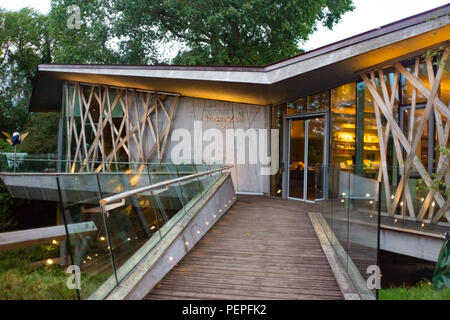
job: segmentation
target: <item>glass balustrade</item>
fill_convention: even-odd
[[[225,168],[210,174],[210,166],[160,164],[134,164],[123,172],[109,172],[93,174],[88,173],[72,174],[62,174],[55,177],[58,181],[65,214],[69,241],[73,263],[79,267],[82,275],[79,293],[80,298],[102,299],[106,297],[166,235],[195,205],[209,188],[222,176]],[[100,205],[100,200],[149,186],[156,186],[148,190],[131,194],[104,205]],[[80,232],[80,224],[91,232]],[[185,178],[181,181],[176,181],[180,178]]]
[[[51,157],[35,156],[15,157],[0,155],[0,172],[14,172],[22,177],[28,173],[45,175],[46,185],[39,188],[47,196],[51,194],[55,201],[60,203],[61,213],[67,235],[64,243],[67,249],[68,265],[74,266],[72,273],[81,275],[77,296],[82,299],[104,299],[167,234],[185,215],[190,213],[197,203],[223,175],[226,168],[221,165],[167,164],[112,162],[98,172],[86,172],[93,166],[98,168],[98,163],[81,163],[65,160],[57,160]],[[134,190],[155,185],[159,186],[127,196],[106,205],[100,205],[100,200]],[[82,172],[71,173],[63,172],[69,164],[76,163],[76,169]]]
[[[381,171],[378,167],[374,168],[377,174],[374,180],[349,173],[363,171],[356,168],[344,171],[337,165],[323,166],[323,174],[326,180],[326,197],[321,203],[322,214],[330,229],[324,230],[330,242],[338,252],[346,252],[338,257],[349,273],[356,268],[365,282],[373,273],[368,272],[368,267],[378,265],[379,229],[391,230],[435,237],[442,237],[442,234],[450,229],[450,224],[446,215],[441,209],[447,200],[450,192],[446,183],[450,176],[450,167],[432,168],[429,174],[430,180],[427,182],[412,169],[407,184],[402,183],[401,167],[397,166],[390,166],[385,168],[389,175],[389,184],[377,179]]]

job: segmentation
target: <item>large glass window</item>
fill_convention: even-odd
[[[330,100],[329,94],[329,90],[327,90],[307,97],[307,111],[310,112],[325,111],[329,109],[329,98]]]
[[[376,179],[381,161],[378,133],[373,98],[370,92],[366,87],[364,82],[357,83],[357,136],[356,159],[356,165],[355,172],[360,175]],[[395,76],[395,70],[384,69],[383,72],[389,101],[394,93],[393,117],[399,123],[399,87],[397,84],[395,92],[393,92]],[[392,133],[390,130],[390,135],[386,147],[386,159],[389,170],[397,172],[398,168],[398,163],[392,137]],[[378,73],[376,73],[375,80],[377,90],[384,101],[383,91]],[[381,124],[383,128],[387,125],[387,121],[380,109]],[[392,173],[393,181],[397,178],[397,173]]]
[[[309,96],[300,98],[294,101],[287,103],[287,115],[294,115],[308,113],[316,112],[325,111],[329,110],[329,89]]]
[[[351,83],[331,90],[331,129],[332,133],[331,146],[331,163],[338,166],[341,170],[352,171],[355,163],[356,131],[356,83]]]
[[[359,82],[357,85],[357,122],[356,157],[356,165],[355,172],[356,174],[372,178],[376,177],[380,163],[380,155],[379,144],[376,120],[374,105],[372,96],[366,87],[364,82]]]
[[[304,199],[304,186],[305,176],[304,178],[306,168],[305,167],[305,136],[306,120],[291,120],[290,123],[290,138],[289,145],[290,143],[289,152],[290,152],[289,157],[289,197],[297,199]]]
[[[450,67],[449,63],[447,63],[447,67],[442,76],[441,82],[440,93],[440,97],[442,102],[447,106],[449,106],[450,102]]]
[[[391,99],[392,91],[394,87],[395,73],[396,72],[392,69],[386,69],[388,70],[384,70],[384,80],[386,84],[387,90],[388,90],[389,100]],[[399,91],[398,93],[399,84],[397,83],[396,89],[397,88],[396,92],[394,94],[394,100],[393,113],[394,117],[398,117],[398,112],[399,112],[398,108],[399,104]],[[377,86],[379,90],[379,92],[382,92],[381,85],[377,76]],[[396,81],[399,81],[399,77],[398,80]]]
[[[307,111],[307,101],[306,97],[302,98],[301,98],[287,104],[287,113],[288,115],[292,115],[304,113]]]

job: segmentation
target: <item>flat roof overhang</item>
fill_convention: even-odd
[[[385,65],[426,51],[450,41],[450,5],[423,13],[298,56],[264,67],[228,67],[160,66],[102,65],[72,65],[40,64],[35,78],[30,105],[30,112],[47,111],[60,111],[62,91],[61,81],[71,81],[174,93],[191,97],[263,105],[269,105],[287,101],[322,90],[338,86],[358,79],[361,72],[375,66]]]

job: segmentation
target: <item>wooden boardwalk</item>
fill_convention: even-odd
[[[344,299],[307,215],[307,211],[311,205],[295,201],[256,196],[239,196],[236,203],[154,289],[144,299],[317,299]]]

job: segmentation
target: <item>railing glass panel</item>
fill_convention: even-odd
[[[382,227],[391,228],[395,229],[400,228],[407,231],[423,233],[428,233],[435,236],[442,236],[446,231],[450,230],[450,208],[445,206],[448,201],[450,194],[450,168],[448,165],[439,169],[435,167],[428,171],[429,178],[427,183],[414,168],[411,168],[408,183],[403,185],[402,181],[401,170],[397,167],[388,167],[388,172],[396,172],[398,176],[390,177],[388,190],[382,183],[381,199],[381,223]]]
[[[76,275],[81,275],[77,292],[80,299],[104,299],[167,234],[195,205],[228,168],[220,166],[213,167],[218,171],[210,172],[212,166],[187,164],[178,165],[166,164],[115,162],[107,164],[96,162],[78,162],[31,156],[14,157],[12,166],[10,156],[0,155],[0,168],[13,182],[12,186],[17,197],[60,201],[67,235],[66,240],[69,256],[69,264]],[[82,170],[87,172],[65,172],[69,166],[77,171]],[[88,172],[99,168],[98,172]],[[104,200],[114,198],[109,202]]]
[[[124,187],[124,191],[133,191],[132,193],[102,206],[110,235],[112,254],[117,278],[119,282],[144,258],[147,253],[161,241],[164,237],[189,211],[202,196],[202,190],[197,176],[190,178],[184,174],[186,179],[182,181],[166,182],[168,177],[172,180],[179,178],[175,166],[154,166],[145,173],[138,172],[139,180],[131,190]],[[106,180],[106,185],[110,185],[107,175],[99,174],[100,181]],[[127,180],[135,173],[130,173],[125,176]],[[138,191],[142,186],[147,190]],[[122,186],[131,184],[124,182]],[[156,187],[145,188],[152,185]],[[162,181],[162,177],[167,178]]]
[[[108,279],[114,275],[114,269],[110,244],[109,234],[105,222],[105,218],[100,207],[99,202],[101,195],[96,174],[74,174],[72,175],[64,175],[58,177],[59,186],[65,222],[67,227],[69,245],[69,251],[72,257],[71,265],[78,267],[80,271],[81,279],[79,290],[80,297],[83,299],[87,298],[94,292]]]
[[[340,261],[346,269],[355,286],[361,294],[375,294],[376,289],[367,285],[367,281],[374,272],[368,273],[369,266],[377,267],[378,263],[379,233],[379,197],[380,183],[375,180],[364,178],[351,173],[351,170],[345,171],[336,166],[323,167],[323,175],[328,186],[322,205],[322,214],[330,228],[326,232],[328,238],[338,255]]]
[[[360,273],[366,285],[367,290],[371,288],[368,282],[369,277],[373,275],[373,268],[378,266],[378,259],[379,213],[378,209],[379,205],[379,200],[380,184],[378,181],[361,177],[349,172],[348,187],[349,192],[348,205],[348,237],[347,248],[348,256]],[[348,269],[351,271],[350,261],[348,261]],[[375,289],[371,289],[372,293],[376,293]]]
[[[117,271],[117,280],[120,282],[127,273],[124,270],[123,266],[135,253],[145,243],[151,239],[152,243],[157,243],[161,237],[159,229],[159,221],[156,211],[153,197],[149,194],[143,193],[126,198],[121,201],[102,208],[108,228],[112,254],[114,265]],[[136,165],[122,173],[102,173],[98,175],[101,193],[103,198],[141,187],[151,185],[146,165]]]

